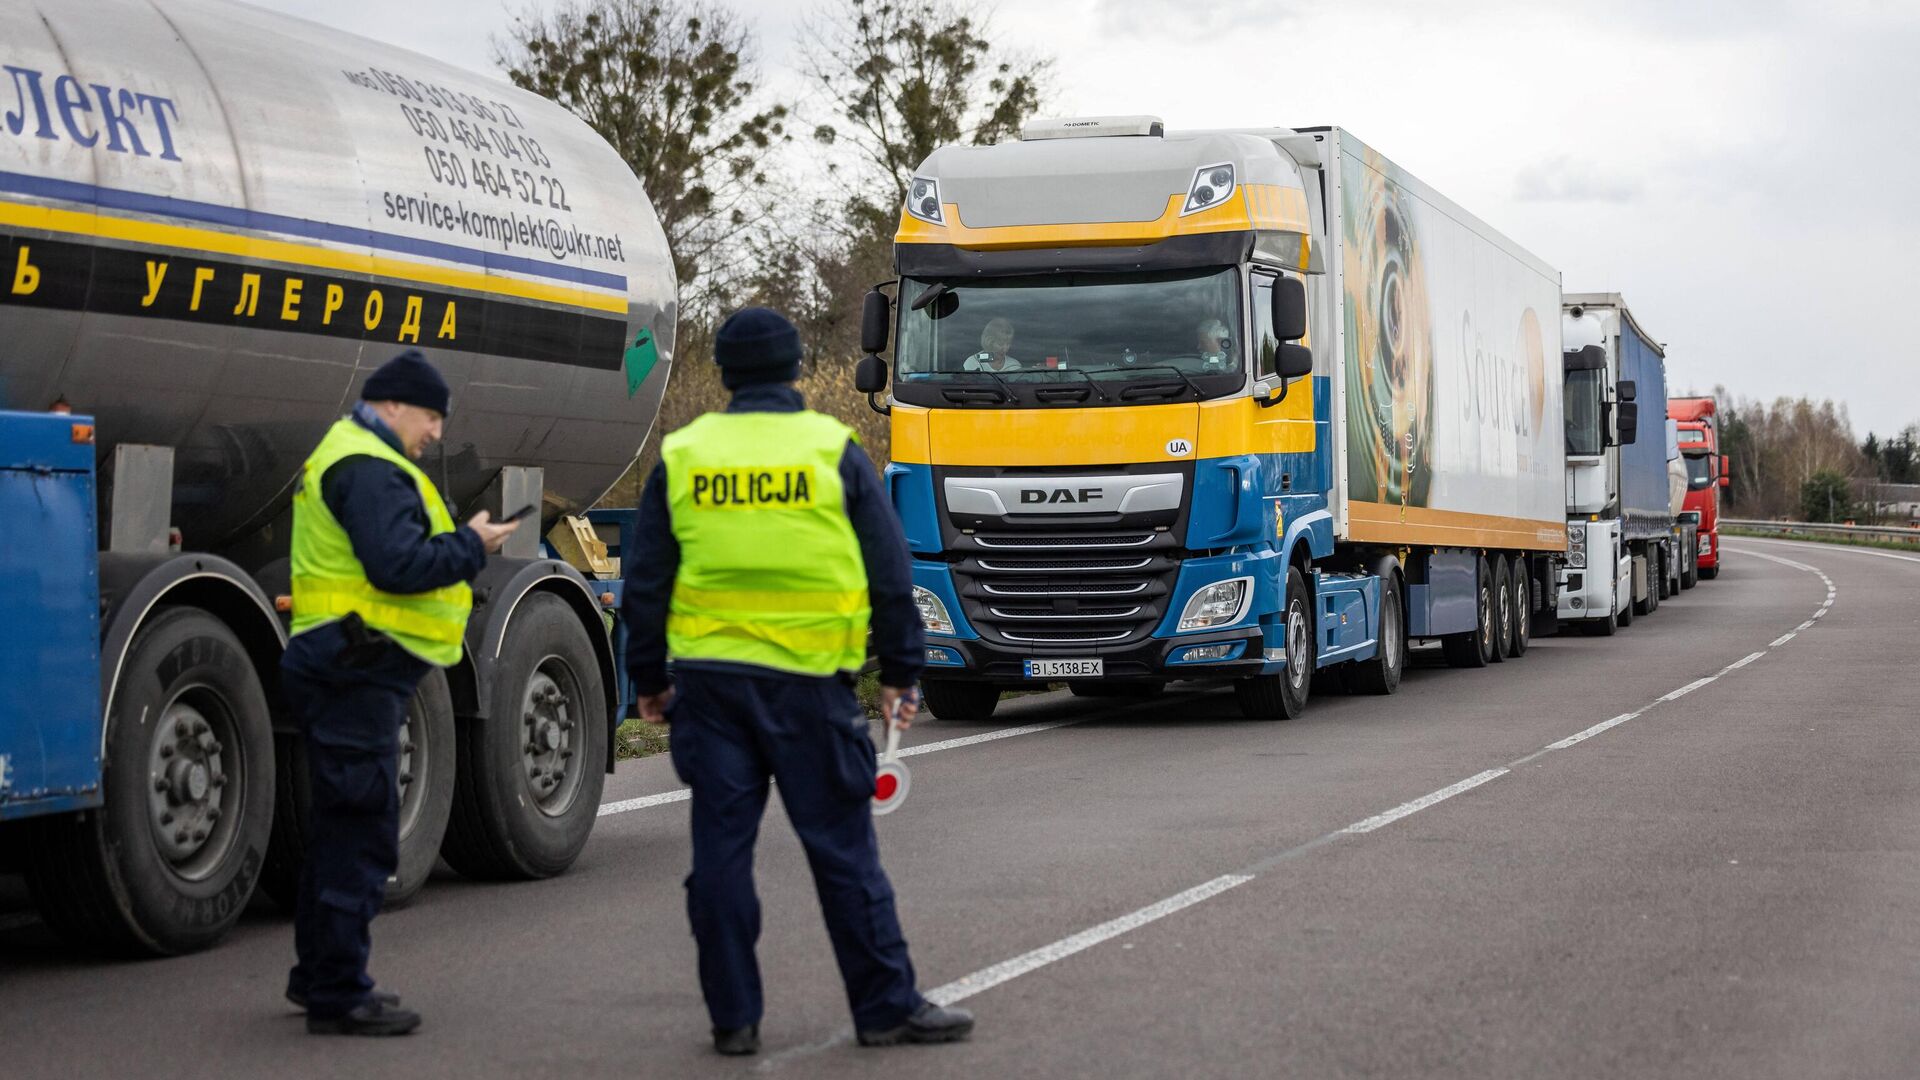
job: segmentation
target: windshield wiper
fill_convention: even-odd
[[[1086,370],[1061,368],[1053,370],[1057,373],[1078,376],[1086,380],[1093,393],[1103,402],[1110,401],[1111,397]],[[1044,391],[1036,390],[1036,397],[1040,396]],[[1066,388],[1051,388],[1057,390]],[[1085,400],[1084,396],[1079,400]]]
[[[1136,372],[1154,370],[1162,370],[1170,372],[1190,389],[1197,400],[1205,397],[1205,391],[1178,367],[1170,364],[1159,364],[1136,367],[1130,370]],[[1163,382],[1159,382],[1127,387],[1120,392],[1123,400],[1138,396],[1144,396],[1142,392],[1169,385]]]
[[[997,394],[1001,395],[998,399],[998,403],[1017,403],[1018,397],[1010,385],[995,372],[980,367],[974,372],[966,372],[966,374],[985,374],[994,380],[998,387]],[[951,387],[942,392],[951,401],[960,402],[953,396],[957,394],[970,394],[978,391],[963,387]]]

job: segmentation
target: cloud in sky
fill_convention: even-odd
[[[1907,191],[1920,173],[1920,4],[1859,0],[1632,0],[1578,7],[1520,0],[1053,0],[1049,4],[1001,3],[991,12],[1000,40],[1017,50],[1056,58],[1051,114],[1156,113],[1175,127],[1343,125],[1562,271],[1568,291],[1622,291],[1654,334],[1670,343],[1670,380],[1683,389],[1724,384],[1739,395],[1835,397],[1848,405],[1861,434],[1920,421],[1920,347],[1894,333],[1895,320],[1912,307],[1910,267],[1920,243],[1920,202]],[[480,70],[491,70],[488,38],[508,28],[511,8],[497,0],[263,0],[266,4]],[[760,34],[765,87],[787,101],[809,102],[795,38],[802,15],[821,1],[742,0],[732,5]]]

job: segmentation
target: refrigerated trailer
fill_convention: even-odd
[[[522,528],[477,580],[464,661],[422,683],[402,737],[400,867],[389,897],[410,895],[441,857],[470,876],[536,878],[565,870],[591,830],[617,717],[615,656],[604,613],[616,588],[542,553],[541,534],[591,505],[630,465],[654,421],[673,346],[675,284],[663,232],[632,169],[581,121],[548,100],[404,51],[226,0],[0,1],[0,410],[0,705],[0,871],[22,870],[48,924],[67,936],[121,950],[172,954],[211,944],[232,924],[257,888],[289,898],[299,862],[305,800],[300,741],[276,686],[287,621],[289,505],[303,459],[355,399],[366,374],[404,347],[425,349],[453,387],[445,440],[421,464],[460,514],[538,504],[540,528]]]
[[[1618,293],[1568,294],[1564,299],[1563,352],[1566,431],[1566,506],[1570,550],[1561,574],[1557,615],[1560,621],[1589,633],[1607,635],[1656,609],[1673,570],[1681,565],[1676,540],[1676,518],[1670,499],[1664,348],[1643,330]]]
[[[905,530],[928,641],[927,703],[938,716],[987,716],[1004,689],[1061,680],[1085,694],[1149,693],[1176,679],[1231,681],[1246,714],[1277,719],[1299,714],[1317,677],[1385,694],[1397,687],[1411,641],[1438,639],[1453,663],[1477,667],[1525,652],[1535,611],[1553,609],[1554,562],[1565,549],[1558,272],[1339,127],[1172,132],[1149,116],[1039,122],[1005,145],[937,149],[913,176],[896,238],[897,298],[870,293],[862,330],[869,351],[893,346],[892,369],[876,355],[862,362],[857,382],[891,418],[890,490]]]

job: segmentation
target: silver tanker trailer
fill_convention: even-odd
[[[442,448],[422,462],[461,514],[539,502],[541,522],[478,580],[466,661],[423,685],[410,714],[402,779],[402,866],[389,892],[403,900],[442,857],[467,876],[531,879],[563,872],[586,843],[609,762],[618,681],[601,584],[540,551],[539,534],[592,505],[629,466],[649,433],[671,361],[676,288],[663,232],[641,186],[617,154],[576,117],[538,96],[392,47],[225,0],[0,0],[0,410],[0,574],[0,857],[23,871],[46,921],[66,936],[127,951],[178,953],[217,941],[258,889],[289,896],[304,813],[299,741],[277,696],[291,497],[302,461],[372,369],[404,347],[420,347],[447,373],[455,403]]]

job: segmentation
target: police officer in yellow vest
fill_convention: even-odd
[[[798,377],[802,346],[793,325],[771,310],[750,307],[731,316],[718,331],[714,353],[732,398],[726,412],[708,414],[668,436],[642,498],[636,549],[625,553],[624,619],[630,635],[627,661],[643,717],[670,722],[673,766],[692,790],[693,868],[686,882],[688,908],[716,1050],[724,1054],[756,1053],[763,998],[755,953],[761,918],[752,880],[752,851],[773,778],[807,855],[861,1044],[954,1041],[971,1033],[971,1014],[931,1004],[918,994],[890,883],[880,866],[870,808],[877,765],[866,718],[854,692],[854,673],[865,661],[870,623],[885,699],[911,721],[924,648],[902,533],[872,463],[842,423],[807,409],[791,382]]]
[[[442,376],[416,350],[408,350],[370,375],[351,415],[336,422],[305,464],[294,502],[292,538],[292,638],[282,660],[282,691],[304,737],[311,795],[309,832],[295,911],[296,964],[290,972],[286,997],[306,1011],[309,1032],[396,1036],[419,1026],[419,1014],[399,1007],[399,996],[375,989],[367,970],[370,925],[398,859],[398,737],[408,701],[429,667],[457,664],[472,600],[469,584],[515,526],[494,524],[485,510],[457,529],[436,487],[413,463],[440,436],[451,398]]]

